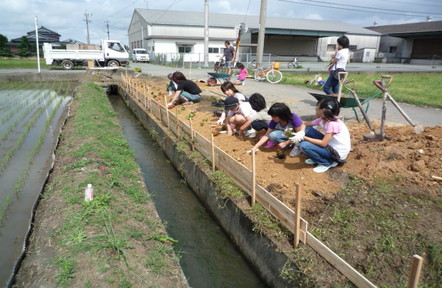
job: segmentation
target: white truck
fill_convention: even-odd
[[[44,57],[47,65],[61,65],[66,70],[70,70],[77,66],[82,66],[87,60],[94,60],[97,65],[102,67],[106,66],[111,67],[115,67],[128,65],[129,61],[129,54],[126,50],[121,42],[116,40],[101,40],[101,48],[92,50],[74,49],[54,49],[50,43],[44,43],[43,46]]]

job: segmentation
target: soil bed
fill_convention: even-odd
[[[290,207],[294,209],[294,182],[300,183],[304,187],[303,216],[310,224],[310,229],[314,234],[375,283],[380,286],[401,283],[405,285],[408,278],[412,255],[418,254],[424,257],[426,262],[421,283],[425,283],[431,287],[438,281],[438,274],[442,266],[441,260],[442,250],[440,243],[442,237],[441,182],[432,176],[442,177],[441,141],[442,127],[425,127],[424,133],[416,134],[411,126],[388,126],[385,133],[391,137],[391,141],[375,142],[364,141],[362,136],[368,132],[367,125],[354,122],[347,122],[352,138],[352,151],[344,166],[335,168],[324,174],[317,174],[312,171],[311,166],[304,164],[305,156],[280,160],[276,158],[274,149],[262,149],[257,155],[257,182]],[[220,127],[213,127],[218,117],[213,116],[213,111],[223,109],[210,105],[219,93],[219,87],[209,87],[199,82],[203,92],[203,102],[187,106],[178,106],[178,116],[186,122],[189,115],[193,114],[193,128],[209,140],[213,131],[221,131]],[[224,134],[219,134],[215,139],[215,144],[247,167],[251,166],[250,155],[245,153],[256,143],[255,139],[242,139]],[[331,279],[317,266],[310,260],[318,257],[310,252],[304,252],[312,257],[308,262],[302,261],[296,264],[317,275],[314,285],[329,286],[340,278]],[[142,80],[158,92],[157,101],[164,104],[163,96],[166,79],[161,77],[150,77]],[[295,254],[294,259],[299,259],[299,253]],[[373,123],[378,129],[379,123]],[[171,112],[176,113],[174,107]]]

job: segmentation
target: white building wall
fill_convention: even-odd
[[[350,45],[355,45],[357,50],[365,48],[374,48],[378,52],[379,40],[380,36],[358,35],[346,35],[350,41]],[[335,53],[334,51],[328,51],[327,49],[328,45],[332,45],[333,44],[337,45],[337,39],[340,37],[335,36],[333,37],[327,37],[319,38],[318,43],[318,56],[324,61],[329,61]],[[353,53],[350,53],[350,58],[353,58]]]

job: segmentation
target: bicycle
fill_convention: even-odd
[[[254,75],[254,79],[258,81],[265,80],[266,80],[270,83],[274,84],[278,83],[282,80],[283,76],[281,72],[279,70],[279,62],[272,62],[272,64],[271,68],[265,69],[261,67],[257,68],[255,71]]]
[[[221,72],[225,72],[226,71],[225,67],[225,63],[224,59],[219,60],[221,61],[215,62],[214,66],[214,70],[217,74],[218,73],[221,71]]]
[[[298,59],[296,57],[291,60],[293,61],[289,61],[287,64],[287,68],[290,69],[295,69],[299,67]]]
[[[247,68],[256,69],[256,61],[254,60],[250,61],[249,61],[247,65]]]

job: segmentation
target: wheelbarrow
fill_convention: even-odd
[[[325,98],[333,99],[337,101],[341,108],[352,108],[356,119],[360,124],[363,120],[359,116],[357,112],[356,107],[358,107],[362,115],[370,130],[370,133],[364,135],[364,139],[371,139],[374,137],[375,133],[367,114],[369,108],[369,104],[370,100],[379,96],[383,93],[381,92],[377,93],[367,98],[360,98],[356,93],[355,88],[349,88],[347,85],[354,82],[354,80],[346,80],[347,72],[339,72],[339,82],[340,86],[338,95],[327,95],[323,94],[309,93],[319,101]],[[349,94],[342,94],[342,88],[344,87],[347,89]],[[365,109],[363,108],[365,104]]]
[[[379,92],[367,98],[362,98],[354,95],[348,94],[344,94],[340,99],[339,104],[341,108],[352,108],[355,115],[356,120],[360,123],[362,123],[364,119],[367,120],[365,115],[368,111],[370,103],[369,104],[370,100],[379,96],[383,93]],[[337,96],[332,95],[328,95],[316,93],[308,93],[319,101],[325,98],[338,100]],[[356,109],[359,108],[363,117],[361,118]],[[353,89],[350,91],[355,93]]]
[[[215,86],[217,83],[222,84],[225,82],[230,80],[231,76],[230,74],[224,74],[220,73],[208,72],[208,73],[210,76],[208,80],[207,81],[208,86]]]

